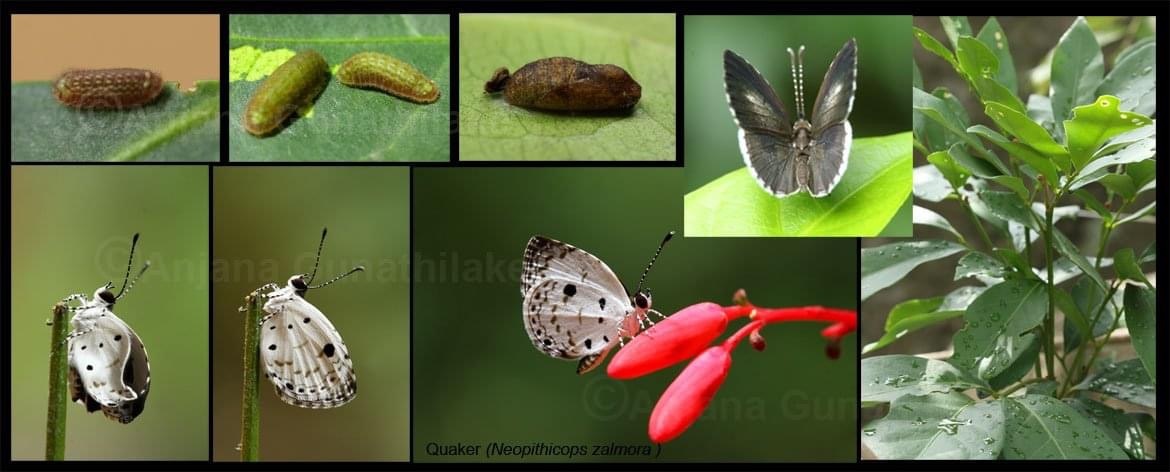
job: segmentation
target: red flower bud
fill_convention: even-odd
[[[761,352],[765,350],[766,346],[766,342],[759,329],[755,329],[757,330],[752,331],[749,338],[752,347],[756,350]]]
[[[722,307],[713,303],[699,303],[685,308],[671,316],[657,323],[628,342],[613,358],[608,365],[607,372],[610,377],[617,379],[632,379],[665,368],[695,356],[709,346],[726,328],[728,321]]]
[[[731,363],[730,353],[721,346],[714,346],[704,351],[689,364],[662,394],[651,415],[649,423],[649,436],[652,441],[659,444],[673,440],[691,426],[701,415],[712,399],[727,376]]]

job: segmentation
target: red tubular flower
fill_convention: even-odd
[[[649,422],[649,436],[652,441],[659,444],[667,442],[679,436],[699,418],[712,399],[727,376],[731,363],[731,357],[727,349],[722,345],[716,345],[705,350],[689,364],[671,384],[661,396],[652,413]]]
[[[721,306],[713,303],[699,303],[685,308],[651,327],[626,344],[612,359],[607,367],[607,372],[610,377],[623,380],[635,378],[670,366],[695,356],[701,352],[724,331],[728,323],[728,318]]]

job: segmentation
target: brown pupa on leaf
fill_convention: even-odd
[[[511,105],[541,110],[558,111],[622,111],[632,109],[641,97],[641,87],[623,68],[609,64],[590,64],[567,57],[550,57],[528,63],[512,74],[504,67],[497,69],[490,80],[485,83],[485,92],[490,93],[503,92],[504,98]]]
[[[53,91],[54,97],[62,104],[73,108],[94,109],[124,109],[138,107],[154,101],[162,92],[163,84],[160,74],[149,70],[129,68],[71,70],[64,73],[54,82]]]

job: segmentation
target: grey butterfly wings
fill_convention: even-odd
[[[729,105],[738,128],[739,148],[750,173],[764,189],[779,197],[805,191],[815,197],[827,196],[839,182],[847,167],[852,135],[851,125],[848,121],[856,88],[857,62],[856,40],[851,39],[838,52],[826,73],[810,116],[806,119],[804,112],[802,46],[797,54],[788,49],[792,62],[797,115],[790,115],[770,84],[751,64],[730,50],[724,51],[725,89]]]

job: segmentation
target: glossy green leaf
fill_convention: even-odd
[[[931,146],[940,150],[949,148],[956,142],[962,142],[974,147],[983,148],[982,143],[976,138],[967,132],[967,116],[960,106],[958,109],[952,108],[955,100],[947,100],[914,88],[913,95],[914,114],[923,116],[940,126],[958,141],[954,141],[946,137],[945,147]],[[946,96],[951,97],[948,92]]]
[[[861,362],[861,375],[862,383],[861,400],[865,406],[894,401],[905,395],[924,395],[932,393],[944,393],[954,390],[964,390],[974,388],[987,388],[983,382],[961,371],[947,362],[906,355],[891,355],[864,358]]]
[[[1083,168],[1101,146],[1115,136],[1153,123],[1150,119],[1142,115],[1130,112],[1123,112],[1118,108],[1119,98],[1106,95],[1097,99],[1095,103],[1074,108],[1072,118],[1064,123],[1069,152],[1076,168]]]
[[[916,27],[913,30],[913,34],[923,48],[945,60],[949,63],[957,70],[960,68],[954,56],[948,48],[924,30]]]
[[[998,256],[1010,266],[1014,269],[1017,274],[1030,274],[1033,269],[1021,253],[1010,249],[995,249],[994,252]]]
[[[684,198],[685,233],[687,237],[700,236],[872,236],[882,231],[910,195],[912,184],[912,155],[911,132],[881,137],[854,139],[848,167],[845,174],[830,195],[816,199],[804,192],[779,199],[762,189],[745,167],[727,174],[687,194]]]
[[[1122,448],[1131,459],[1144,459],[1144,445],[1142,439],[1142,430],[1137,420],[1131,417],[1121,410],[1110,407],[1097,401],[1082,397],[1065,399],[1064,402],[1096,425],[1112,439],[1118,446]]]
[[[1095,158],[1081,169],[1074,180],[1068,187],[1072,190],[1077,190],[1101,179],[1108,175],[1112,167],[1124,164],[1134,164],[1149,160],[1156,155],[1156,138],[1146,138],[1133,143],[1119,150],[1115,153]],[[1131,177],[1130,183],[1134,186],[1143,186],[1152,180],[1156,174],[1152,171],[1155,164],[1151,160],[1148,167],[1138,166],[1136,180]],[[1133,175],[1134,165],[1126,167],[1127,174]]]
[[[1096,97],[1096,91],[1102,80],[1104,68],[1101,50],[1096,38],[1083,17],[1078,17],[1064,34],[1053,52],[1051,68],[1051,89],[1049,94],[1058,136],[1063,136],[1063,122],[1070,117],[1073,109],[1077,106],[1092,102]]]
[[[985,113],[1003,129],[1037,151],[1053,158],[1068,154],[1066,149],[1055,141],[1049,133],[1024,114],[1001,103],[991,102],[986,104]]]
[[[1104,79],[1097,91],[1097,95],[1111,95],[1119,97],[1122,101],[1121,109],[1148,116],[1153,114],[1156,110],[1156,44],[1152,42],[1136,45],[1119,57],[1114,67]]]
[[[977,35],[978,40],[984,43],[995,55],[998,61],[998,70],[994,79],[1014,95],[1018,93],[1018,82],[1014,63],[1006,35],[995,17],[990,17]]]
[[[447,161],[450,157],[451,119],[449,16],[440,15],[232,15],[229,22],[230,76],[233,80],[229,90],[229,143],[232,161]],[[440,91],[439,100],[429,104],[416,104],[379,91],[347,87],[333,77],[310,109],[270,136],[256,138],[241,127],[243,113],[254,93],[273,70],[294,52],[312,48],[322,55],[334,73],[339,65],[355,53],[369,51],[388,54],[410,64],[436,83]]]
[[[1113,193],[1119,195],[1125,200],[1132,200],[1137,192],[1137,188],[1134,184],[1133,180],[1128,176],[1123,174],[1108,174],[1101,176],[1098,182]]]
[[[1126,285],[1124,295],[1124,300],[1126,323],[1131,335],[1131,341],[1137,355],[1151,379],[1156,380],[1156,359],[1157,355],[1156,338],[1156,293],[1154,289],[1135,285]]]
[[[1133,248],[1126,247],[1118,250],[1114,255],[1114,266],[1119,278],[1125,279],[1142,283],[1149,287],[1150,284],[1138,262]]]
[[[921,264],[946,257],[964,250],[964,246],[946,240],[921,240],[900,242],[861,250],[861,297],[863,301],[874,293],[895,283]]]
[[[1000,176],[995,176],[989,179],[1013,191],[1021,199],[1025,199],[1029,197],[1028,189],[1025,187],[1024,183],[1020,178],[1013,176],[1002,175]]]
[[[924,165],[913,169],[913,181],[914,183],[912,191],[915,197],[932,202],[940,202],[953,194],[954,190],[942,175],[937,168],[932,165]]]
[[[675,16],[670,14],[608,15],[570,15],[488,14],[460,16],[459,146],[461,160],[547,161],[552,160],[627,161],[673,161],[676,157],[676,82]],[[629,116],[550,113],[525,109],[507,104],[500,96],[484,94],[484,84],[500,66],[513,71],[535,60],[553,56],[567,56],[593,64],[615,64],[625,69],[642,86],[642,97]]]
[[[1100,365],[1095,373],[1078,387],[1086,390],[1103,394],[1127,402],[1156,409],[1156,388],[1148,372],[1142,359],[1134,358],[1119,362],[1105,362]]]
[[[1107,285],[1092,263],[1081,254],[1079,248],[1058,229],[1053,228],[1053,233],[1058,251],[1081,270],[1084,274],[1092,279],[1100,288],[1107,289]]]
[[[939,19],[945,33],[953,46],[958,47],[960,37],[965,36],[969,37],[975,35],[966,17],[958,16],[941,16]]]
[[[1022,347],[1017,347],[1018,352],[1013,353],[1011,363],[999,373],[987,380],[991,388],[999,390],[1011,385],[1020,380],[1033,370],[1042,344],[1038,337],[1030,334],[1019,337]]]
[[[992,277],[1001,278],[1006,274],[1007,270],[1001,262],[995,258],[987,254],[976,251],[970,251],[960,258],[956,266],[954,280],[958,280],[967,277],[979,275]]]
[[[1079,347],[1085,338],[1094,338],[1103,334],[1110,329],[1114,316],[1113,311],[1110,305],[1102,306],[1104,292],[1088,278],[1081,278],[1072,289],[1071,294],[1059,289],[1054,293],[1054,299],[1058,308],[1065,316],[1063,327],[1064,339],[1064,352],[1068,353]]]
[[[1040,224],[1037,217],[1028,204],[1023,201],[1016,193],[986,190],[976,192],[977,196],[996,217],[1020,224],[1034,231],[1040,231]]]
[[[962,236],[945,217],[927,208],[919,206],[913,206],[913,224],[930,226],[942,229],[947,231],[954,235],[961,240],[964,238]]]
[[[959,393],[903,396],[891,402],[889,415],[866,424],[862,430],[862,441],[880,460],[988,460],[997,458],[1004,443],[1004,426],[1003,409],[999,401],[976,402]]]
[[[1010,140],[997,132],[983,125],[976,125],[968,128],[968,132],[984,137],[1002,149],[1008,152],[1011,156],[1020,160],[1042,174],[1052,183],[1058,180],[1058,171],[1055,162],[1048,156],[1043,155],[1029,146]]]
[[[962,307],[956,309],[955,305],[969,303],[963,301],[964,294],[953,294],[945,297],[937,297],[926,299],[913,299],[900,303],[894,307],[886,318],[884,335],[876,341],[863,347],[862,353],[866,354],[889,345],[909,333],[937,323],[963,315]]]
[[[1126,454],[1111,438],[1077,410],[1050,396],[1028,394],[1021,397],[1004,398],[1006,423],[1003,455],[1005,459],[1015,460],[1060,459],[1127,459]]]
[[[1126,415],[1130,417],[1139,425],[1143,435],[1155,441],[1156,441],[1156,424],[1152,415],[1142,412],[1130,412]]]
[[[1048,304],[1044,285],[1036,280],[1015,279],[1005,281],[986,290],[967,308],[964,327],[954,335],[954,354],[950,362],[960,368],[975,372],[981,378],[989,378],[1003,371],[1025,346],[1020,344],[1018,337],[1039,325],[1044,318]]]
[[[912,84],[914,88],[924,89],[923,84],[921,73],[916,63],[912,61]]]
[[[953,188],[962,187],[970,176],[969,170],[957,164],[947,151],[938,151],[927,156],[927,161],[934,165]]]
[[[1055,122],[1049,97],[1035,94],[1030,94],[1027,101],[1027,116],[1042,126],[1047,131],[1051,133],[1055,133]]]
[[[1153,213],[1156,208],[1156,199],[1145,206],[1122,218],[1117,221],[1114,226],[1119,226],[1119,225],[1135,221]]]
[[[966,75],[969,82],[973,87],[983,103],[994,102],[1000,103],[1021,113],[1026,113],[1026,109],[1023,103],[1013,92],[997,81],[999,67],[998,58],[989,47],[979,40],[969,37],[960,37],[955,54],[961,71]]]
[[[1002,172],[995,167],[998,166],[1002,167],[1002,163],[998,162],[993,163],[980,157],[973,156],[967,149],[965,145],[957,143],[950,147],[947,151],[956,165],[962,166],[969,174],[984,178],[992,178],[1001,176]]]
[[[11,158],[13,162],[30,161],[145,161],[196,162],[219,161],[219,81],[202,81],[197,83],[194,91],[179,91],[174,83],[168,83],[155,101],[142,107],[124,110],[79,110],[61,105],[53,96],[51,81],[16,82],[12,85],[11,132]]]
[[[1117,152],[1121,149],[1141,141],[1150,140],[1154,140],[1156,133],[1156,124],[1150,124],[1112,137],[1104,146],[1100,147],[1094,155],[1093,160],[1099,159],[1103,156]]]

